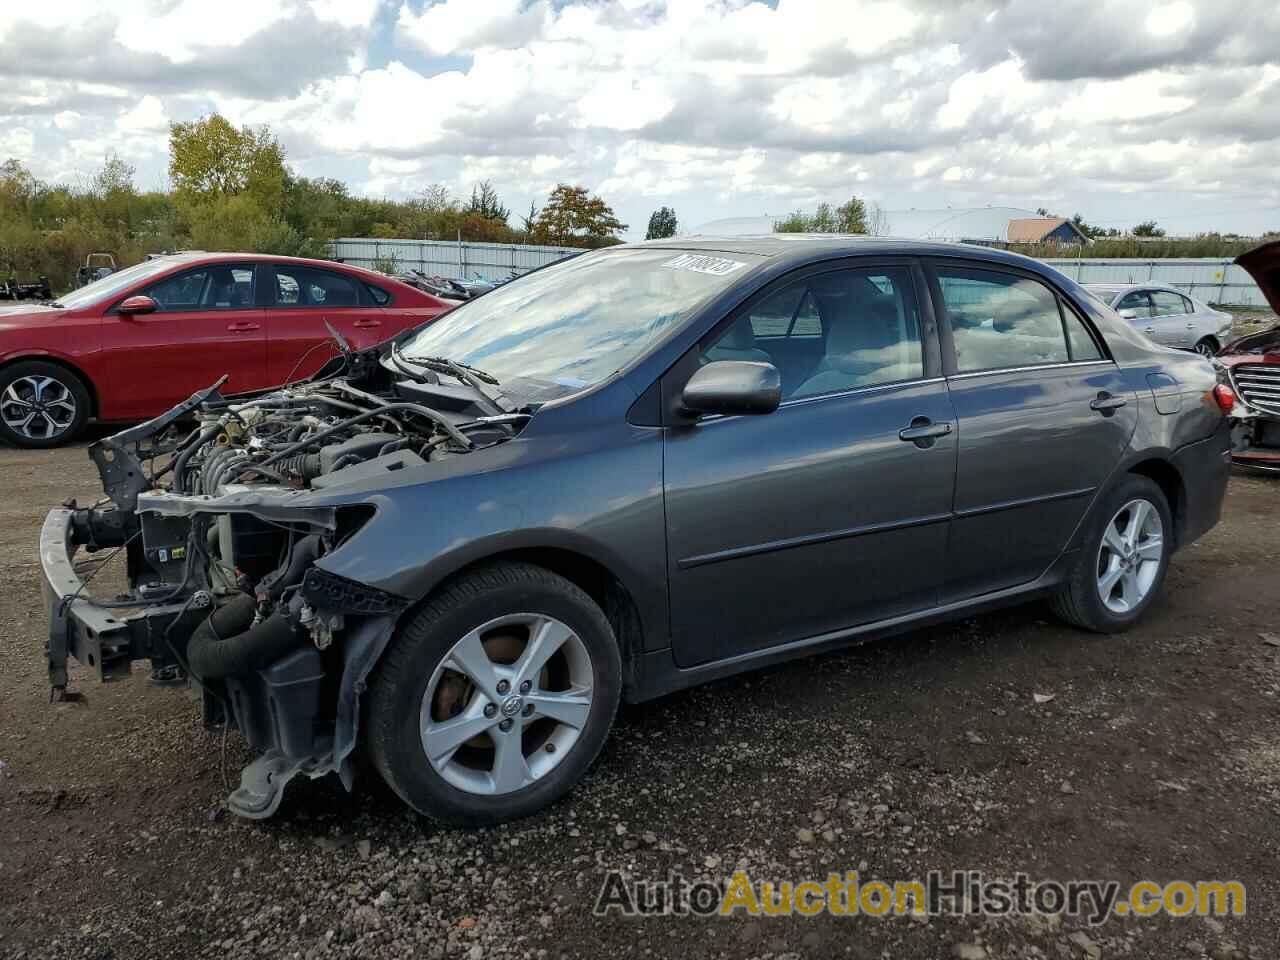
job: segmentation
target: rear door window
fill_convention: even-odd
[[[277,264],[274,268],[276,279],[274,294],[274,307],[354,307],[360,304],[359,288],[356,282],[346,276],[326,270]]]
[[[1101,350],[1081,320],[1070,310],[1064,310],[1056,293],[1042,283],[1023,276],[984,269],[941,267],[937,273],[943,301],[951,328],[958,372],[969,373],[1102,359]]]
[[[1180,315],[1189,312],[1181,295],[1173,292],[1156,290],[1150,293],[1154,309],[1154,316]]]

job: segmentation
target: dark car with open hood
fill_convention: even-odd
[[[148,659],[155,677],[197,686],[208,723],[234,727],[258,753],[227,802],[241,816],[270,816],[290,779],[335,774],[351,789],[360,754],[410,807],[449,823],[488,824],[535,812],[570,790],[601,749],[620,701],[641,701],[718,677],[1031,598],[1047,597],[1061,617],[1089,631],[1123,631],[1156,602],[1171,555],[1217,523],[1230,468],[1228,416],[1236,399],[1203,357],[1156,346],[1066,277],[1031,259],[978,247],[841,237],[777,236],[661,241],[595,251],[521,277],[381,345],[357,351],[336,335],[342,355],[302,385],[232,397],[213,384],[158,418],[91,445],[107,499],[50,511],[39,548],[50,615],[48,662],[55,695],[66,693],[68,655],[105,681]],[[130,592],[97,600],[91,577],[110,550],[124,553]]]
[[[1224,384],[1229,385],[1237,399],[1233,414],[1232,446],[1234,463],[1251,470],[1280,473],[1280,323],[1269,328],[1237,339],[1226,345],[1214,358]],[[1280,241],[1258,247],[1236,259],[1253,277],[1274,311],[1280,314]]]

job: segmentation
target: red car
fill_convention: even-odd
[[[1280,472],[1280,325],[1242,338],[1228,344],[1214,359],[1237,397],[1233,416],[1232,457],[1236,464],[1258,470]],[[1240,256],[1236,261],[1252,275],[1274,310],[1280,313],[1280,242],[1271,242]]]
[[[356,349],[368,347],[441,314],[454,305],[382,274],[333,262],[262,255],[189,253],[158,257],[115,273],[50,302],[32,301],[0,307],[0,438],[23,447],[51,447],[74,438],[91,416],[103,421],[139,420],[159,414],[225,374],[230,376],[223,393],[241,393],[275,386],[313,374],[333,355],[326,320]]]

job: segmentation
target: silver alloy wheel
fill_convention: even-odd
[[[501,795],[519,791],[545,776],[564,759],[578,739],[587,722],[592,701],[592,661],[584,643],[567,624],[542,614],[522,613],[496,618],[469,632],[452,647],[434,671],[423,696],[420,711],[420,732],[423,749],[433,768],[452,786],[472,794]]]
[[[54,439],[68,430],[75,420],[77,412],[76,398],[68,385],[51,376],[30,375],[17,378],[8,385],[0,397],[0,414],[6,426],[18,434],[32,440],[47,441]]]
[[[1147,499],[1134,499],[1125,504],[1106,525],[1099,551],[1097,565],[1097,589],[1104,606],[1113,613],[1126,614],[1134,610],[1148,595],[1159,572],[1165,549],[1162,520],[1159,510]]]
[[[1203,340],[1196,343],[1194,347],[1194,351],[1207,358],[1212,358],[1217,354],[1213,344],[1205,340]]]

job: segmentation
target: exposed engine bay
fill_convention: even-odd
[[[349,541],[374,514],[375,506],[325,495],[411,476],[428,464],[510,440],[531,417],[531,408],[517,409],[487,374],[440,358],[402,358],[393,345],[353,354],[342,342],[342,355],[309,381],[252,396],[223,397],[217,383],[152,421],[95,442],[89,452],[101,475],[106,498],[88,509],[70,502],[47,518],[41,544],[51,611],[50,678],[55,698],[66,695],[68,654],[107,680],[128,674],[133,660],[148,659],[156,684],[191,684],[200,691],[207,725],[238,730],[262,756],[245,770],[228,806],[245,817],[267,817],[276,809],[285,783],[298,772],[314,777],[337,771],[349,789],[359,694],[407,599],[324,571],[317,563]],[[106,562],[122,553],[129,589],[110,598],[96,597],[88,588]]]

